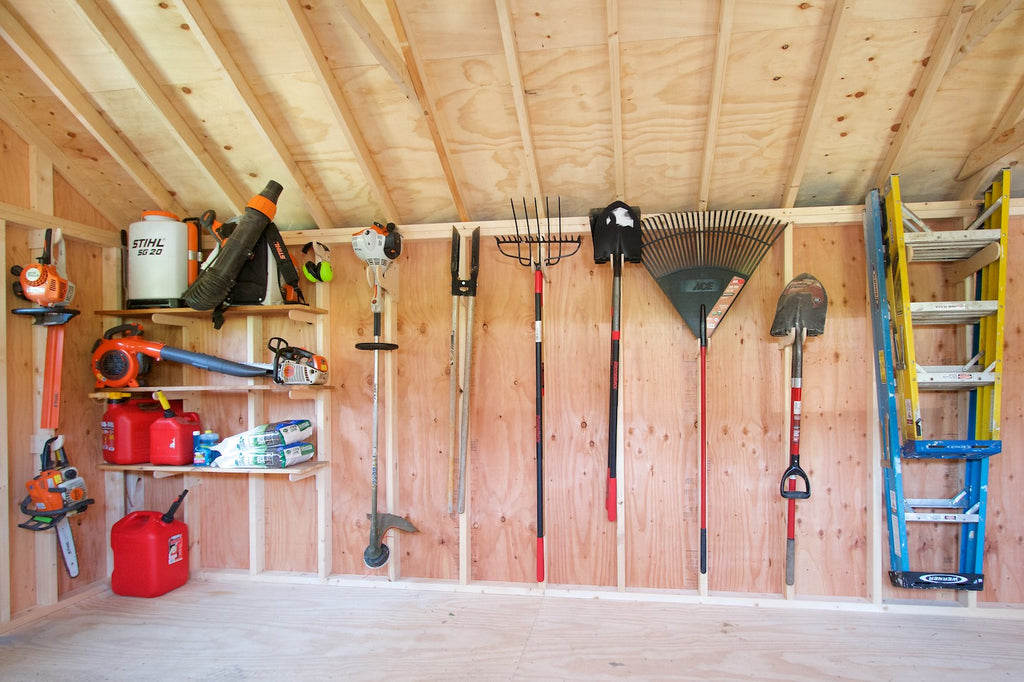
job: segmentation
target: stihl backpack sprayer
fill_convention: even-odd
[[[276,383],[294,385],[312,385],[326,383],[327,360],[304,349],[288,346],[284,339],[274,336],[267,346],[274,354],[274,362],[270,364],[247,364],[169,346],[163,343],[142,339],[143,327],[135,323],[116,326],[105,331],[103,337],[94,344],[91,364],[96,380],[96,388],[139,387],[139,375],[147,375],[152,366],[152,361],[169,360],[211,371],[241,377],[271,376]]]

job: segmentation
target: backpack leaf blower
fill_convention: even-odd
[[[282,338],[274,337],[268,346],[275,354],[274,364],[246,364],[170,346],[160,342],[142,339],[143,326],[133,323],[116,326],[105,331],[103,337],[94,344],[91,362],[92,370],[96,379],[95,388],[140,387],[139,377],[148,373],[153,361],[168,360],[231,376],[246,377],[271,376],[276,383],[309,385],[326,383],[327,359],[288,345]]]
[[[244,213],[230,236],[222,243],[218,257],[203,270],[195,281],[184,293],[183,298],[189,307],[196,310],[213,310],[226,299],[235,283],[236,278],[247,260],[252,257],[254,247],[260,236],[276,215],[276,204],[283,187],[271,179],[262,191],[247,203]]]

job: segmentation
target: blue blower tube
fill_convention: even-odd
[[[255,244],[276,213],[276,204],[283,187],[271,179],[262,191],[247,203],[244,213],[234,230],[225,242],[213,263],[203,270],[193,284],[185,291],[183,298],[189,307],[196,310],[213,310],[227,298],[241,269],[252,254]]]
[[[269,369],[241,363],[209,355],[168,346],[164,346],[160,351],[160,359],[174,361],[214,372],[240,377],[268,376],[271,372]]]

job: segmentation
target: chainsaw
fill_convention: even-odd
[[[9,270],[18,280],[12,283],[13,292],[18,297],[33,303],[38,307],[12,309],[13,314],[33,316],[35,325],[47,327],[46,351],[41,418],[41,429],[56,429],[59,421],[61,378],[63,353],[64,325],[80,311],[68,307],[75,295],[75,285],[67,278],[65,252],[61,229],[45,230],[43,253],[36,262],[25,266],[15,265]]]
[[[91,364],[96,381],[95,388],[140,386],[140,379],[150,372],[153,361],[168,360],[231,376],[248,377],[271,376],[276,383],[290,385],[313,385],[326,383],[327,374],[327,360],[304,349],[288,346],[286,341],[276,336],[267,345],[274,354],[274,362],[270,364],[236,362],[222,358],[169,346],[164,343],[143,339],[143,325],[132,323],[116,326],[105,331],[102,339],[97,341],[93,348]]]
[[[44,531],[52,528],[56,529],[66,568],[71,578],[78,577],[79,571],[76,549],[69,518],[84,511],[94,500],[88,497],[86,485],[76,469],[70,465],[64,446],[64,436],[56,436],[46,441],[40,457],[40,473],[26,484],[28,494],[20,504],[21,511],[31,518],[27,521],[20,523],[19,527],[34,531]]]

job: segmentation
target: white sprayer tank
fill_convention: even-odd
[[[129,225],[127,245],[128,249],[127,308],[159,307],[183,307],[182,295],[198,273],[198,226],[180,221],[174,214],[158,211],[144,211],[141,220]]]

